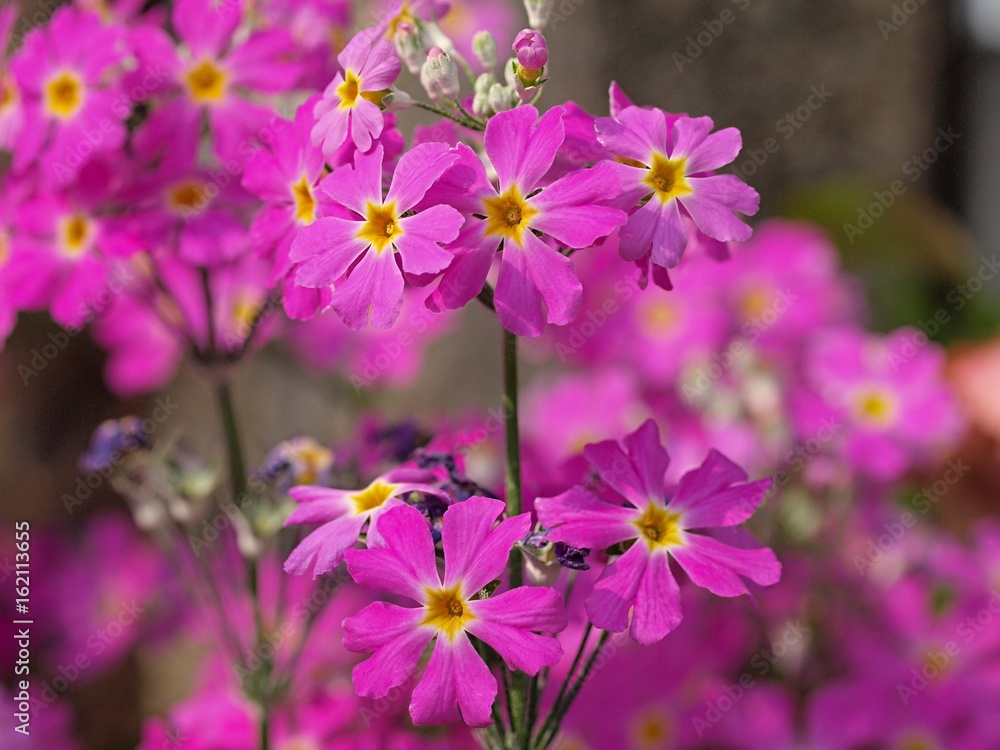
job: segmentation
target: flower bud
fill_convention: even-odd
[[[393,88],[382,98],[382,105],[386,111],[392,112],[404,110],[412,106],[413,99],[407,92]]]
[[[444,98],[451,99],[457,99],[460,87],[458,67],[452,57],[438,47],[433,47],[428,53],[420,72],[421,83],[432,101],[437,102]]]
[[[426,57],[427,49],[422,31],[412,22],[405,20],[400,20],[396,25],[393,41],[399,58],[406,66],[411,73],[417,76]]]
[[[548,50],[544,37],[536,31],[525,29],[518,34],[512,47],[517,57],[516,72],[518,77],[526,87],[537,84],[542,75],[544,66],[548,63]]]
[[[488,31],[479,31],[473,36],[472,45],[473,52],[476,58],[483,66],[487,70],[493,70],[497,64],[498,58],[498,46],[492,34]]]
[[[529,18],[529,25],[534,29],[541,31],[545,29],[548,24],[554,4],[554,0],[524,0],[525,7]]]
[[[474,87],[475,93],[473,104],[473,113],[478,117],[484,118],[494,114],[489,102],[489,92],[491,88],[497,81],[494,73],[483,73],[476,79]]]
[[[512,109],[514,105],[514,97],[512,89],[499,83],[495,83],[491,87],[488,94],[488,100],[490,108],[495,112],[500,112]]]

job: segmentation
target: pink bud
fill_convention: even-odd
[[[540,70],[545,66],[548,60],[548,53],[546,41],[542,35],[536,31],[529,29],[525,29],[518,34],[512,47],[517,57],[518,63],[524,68],[531,70]]]

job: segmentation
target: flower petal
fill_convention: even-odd
[[[637,538],[638,532],[632,522],[638,516],[635,509],[618,506],[600,499],[583,487],[576,486],[556,497],[535,499],[534,508],[540,522],[545,527],[551,529],[546,536],[552,542],[563,542],[574,547],[600,550],[624,541]]]
[[[532,631],[552,634],[562,631],[566,625],[566,614],[561,593],[549,588],[520,587],[483,600],[478,600],[468,603],[476,618],[467,625],[468,632],[485,642],[500,654],[510,668],[536,674],[542,667],[557,664],[562,655],[562,649],[558,640],[550,636],[539,635]]]
[[[296,263],[301,263],[295,275],[295,283],[300,286],[319,288],[331,285],[345,274],[351,265],[366,248],[368,244],[356,236],[361,223],[339,218],[321,218],[311,225],[300,229],[291,246],[290,259]]]
[[[367,606],[356,615],[344,621],[344,647],[352,651],[359,652],[373,651],[372,656],[356,665],[353,671],[353,682],[356,692],[361,696],[376,699],[384,698],[391,689],[403,684],[415,670],[427,645],[433,637],[433,631],[418,626],[423,613],[421,608],[406,608],[381,602],[376,602]]]
[[[412,216],[401,219],[399,223],[402,233],[393,241],[399,251],[403,269],[407,274],[436,274],[447,268],[454,258],[453,253],[441,247],[439,243],[447,243],[453,241],[458,235],[465,218],[451,206],[437,205],[428,208]]]
[[[298,505],[285,521],[284,526],[300,524],[321,523],[331,521],[347,513],[352,509],[348,491],[312,486],[295,486],[289,490],[289,495]]]
[[[439,636],[424,674],[414,691],[410,706],[410,715],[415,725],[421,726],[450,723],[462,718],[471,727],[486,727],[492,723],[491,708],[497,694],[496,680],[485,663],[475,650],[465,633],[459,633],[453,641]]]
[[[368,542],[379,546],[363,550],[349,550],[345,557],[350,575],[360,585],[405,596],[422,603],[426,598],[425,588],[440,586],[440,580],[437,572],[433,540],[429,526],[420,512],[411,506],[401,505],[390,510],[381,515],[378,522],[379,537]]]
[[[664,479],[670,460],[667,452],[661,444],[658,426],[653,419],[649,419],[636,430],[625,437],[623,443],[642,483],[647,498],[664,498]]]
[[[331,305],[347,326],[356,330],[362,330],[370,323],[374,328],[386,329],[391,327],[401,311],[404,285],[402,273],[397,265],[394,252],[389,249],[379,252],[370,247],[347,278],[337,284],[331,297]]]
[[[645,544],[637,543],[605,569],[585,602],[585,606],[590,620],[596,627],[613,632],[623,632],[629,625],[628,613],[633,606],[650,558]]]
[[[678,626],[682,620],[679,587],[669,567],[669,558],[664,551],[651,556],[636,593],[633,617],[630,628],[630,636],[641,644],[648,646],[659,641]]]
[[[576,171],[562,177],[529,202],[541,212],[531,221],[531,227],[551,236],[564,245],[577,249],[592,246],[596,240],[609,234],[617,227],[625,223],[628,215],[618,209],[598,204],[617,197],[621,190],[621,178],[616,167],[607,161],[589,169]]]
[[[494,522],[505,511],[504,501],[483,497],[472,497],[465,501],[452,505],[445,511],[442,521],[442,544],[445,560],[445,588],[461,583],[463,594],[469,598],[491,581],[501,576],[507,564],[514,544],[527,535],[530,525],[530,514],[526,513],[504,520],[494,529]]]
[[[412,208],[423,199],[428,190],[441,175],[458,160],[458,153],[452,151],[447,143],[423,143],[408,151],[400,158],[393,175],[386,202],[396,202],[398,212],[402,213]]]
[[[741,468],[713,448],[700,467],[684,474],[681,478],[675,496],[670,500],[669,508],[683,513],[684,528],[699,528],[715,526],[731,526],[744,522],[753,515],[770,486],[770,479],[747,483],[747,475]]]
[[[747,586],[739,576],[743,576],[761,585],[772,585],[780,579],[781,566],[770,548],[743,549],[730,546],[709,537],[698,534],[685,534],[685,545],[672,547],[670,552],[694,583],[720,596],[730,597],[748,593]]]
[[[539,118],[537,110],[530,104],[507,111],[498,113],[489,120],[484,137],[486,151],[497,172],[501,194],[510,186],[517,185],[525,195],[532,190],[552,166],[558,149],[565,137],[562,107],[554,107]]]
[[[306,573],[312,565],[313,579],[336,568],[344,558],[346,552],[356,544],[366,519],[364,515],[345,515],[321,526],[310,534],[294,549],[285,562],[284,569],[287,573],[299,575]]]

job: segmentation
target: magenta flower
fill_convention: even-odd
[[[367,29],[355,35],[337,58],[343,69],[326,88],[320,101],[315,104],[314,114],[318,121],[311,132],[314,145],[322,147],[324,156],[331,157],[349,138],[363,153],[370,149],[374,140],[380,136],[385,123],[380,102],[401,71],[401,63],[390,42],[378,38],[375,29]]]
[[[478,496],[449,507],[443,517],[444,578],[439,574],[430,528],[420,512],[406,505],[387,512],[381,519],[377,546],[346,553],[348,570],[358,584],[414,600],[421,606],[410,608],[376,601],[344,623],[346,649],[373,655],[353,669],[353,682],[358,695],[378,699],[409,679],[429,642],[436,641],[427,667],[411,698],[410,715],[416,725],[442,724],[463,719],[469,726],[484,727],[491,723],[491,707],[497,695],[497,681],[472,644],[470,635],[490,645],[512,669],[535,675],[542,667],[556,665],[563,651],[554,635],[567,625],[561,594],[548,587],[519,587],[488,598],[476,598],[482,587],[503,575],[513,545],[527,534],[531,522],[527,513],[503,521],[493,529],[494,520],[504,511],[504,502]]]
[[[600,142],[619,160],[618,171],[622,180],[622,205],[630,209],[641,203],[641,207],[633,211],[620,234],[620,252],[623,259],[634,262],[650,255],[653,265],[671,269],[680,261],[688,241],[687,217],[708,237],[721,242],[750,239],[752,229],[732,213],[755,214],[759,205],[759,195],[734,175],[716,175],[711,172],[733,161],[743,144],[738,130],[731,127],[711,134],[713,123],[709,117],[696,118],[669,115],[659,110],[628,106],[615,117],[598,119],[596,125]]]
[[[533,80],[538,78],[548,61],[548,49],[544,37],[536,31],[529,29],[525,29],[518,33],[512,46],[519,66],[519,74],[524,78]]]
[[[399,469],[378,477],[363,490],[344,490],[313,486],[300,486],[292,488],[288,494],[299,504],[285,522],[285,526],[318,523],[323,524],[303,540],[287,559],[283,567],[288,573],[303,574],[312,568],[314,578],[336,568],[344,558],[344,552],[354,546],[367,522],[369,538],[374,533],[379,517],[390,509],[404,504],[404,499],[409,493],[416,492],[444,497],[443,491],[427,483],[434,478],[430,472],[407,469]]]
[[[921,331],[911,328],[899,329],[885,336],[870,335],[855,328],[827,329],[811,343],[806,370],[807,388],[798,396],[795,410],[798,432],[809,439],[822,434],[821,427],[824,421],[841,426],[834,445],[857,472],[881,480],[897,480],[912,466],[943,457],[956,446],[964,431],[964,419],[944,378],[945,354],[941,347],[928,342]]]
[[[11,5],[0,9],[0,149],[10,150],[20,133],[23,122],[23,110],[18,86],[14,77],[10,71],[6,51],[10,45],[10,38],[18,13],[18,6]]]
[[[123,120],[130,112],[121,103],[119,66],[125,54],[124,38],[119,28],[104,25],[96,14],[86,13],[70,6],[57,11],[49,24],[30,33],[11,64],[17,91],[12,87],[13,96],[20,96],[23,109],[23,123],[12,145],[15,170],[22,171],[39,160],[46,178],[63,183],[72,180],[88,157],[96,153],[115,152],[123,146],[126,131]]]
[[[448,243],[457,237],[464,218],[448,205],[434,205],[413,213],[431,186],[458,157],[446,144],[426,143],[412,149],[400,158],[387,193],[383,199],[382,179],[383,149],[380,144],[369,154],[356,153],[354,168],[340,168],[319,185],[335,202],[353,213],[350,219],[334,217],[321,218],[301,230],[292,245],[290,259],[301,264],[295,278],[298,285],[320,289],[335,283],[330,305],[349,327],[362,330],[370,321],[375,328],[388,328],[395,322],[402,305],[404,274],[415,277],[438,274],[452,261],[452,254],[437,243]]]
[[[579,249],[589,247],[627,220],[623,211],[603,205],[620,194],[620,181],[612,164],[605,162],[589,169],[574,171],[546,186],[545,179],[564,140],[563,109],[557,106],[540,118],[533,106],[524,106],[493,116],[485,131],[485,149],[499,177],[498,189],[488,180],[482,163],[472,150],[459,144],[459,162],[444,176],[441,186],[430,194],[435,199],[455,206],[466,215],[466,223],[452,248],[456,257],[427,304],[435,310],[460,308],[482,291],[498,249],[502,250],[495,300],[499,320],[509,331],[522,336],[539,336],[546,322],[563,326],[576,318],[583,290],[569,259],[534,233],[542,233],[564,247]]]
[[[677,627],[682,618],[678,584],[670,568],[669,557],[674,559],[694,583],[720,596],[732,597],[749,592],[741,576],[761,585],[772,585],[780,579],[781,566],[770,548],[736,548],[695,530],[738,525],[748,519],[763,499],[771,480],[748,481],[745,472],[714,449],[700,467],[683,475],[675,488],[664,484],[669,458],[660,443],[656,422],[649,420],[622,442],[608,441],[586,446],[583,453],[615,498],[602,499],[580,485],[556,497],[536,499],[535,507],[540,523],[549,528],[548,539],[575,547],[602,549],[628,542],[635,543],[605,569],[585,604],[591,623],[607,631],[620,632],[629,626],[629,610],[633,610],[630,635],[645,646],[657,642]]]
[[[196,148],[206,118],[213,136],[212,146],[224,165],[231,161],[241,165],[251,153],[254,139],[266,140],[277,117],[256,101],[260,95],[286,92],[298,81],[302,68],[294,41],[286,30],[278,27],[245,35],[237,33],[243,19],[242,3],[233,2],[217,7],[213,0],[179,0],[172,6],[171,23],[181,44],[177,46],[163,30],[150,25],[140,26],[133,31],[133,43],[142,66],[136,75],[152,77],[156,82],[153,111],[149,119],[136,133],[136,146],[142,156],[161,156],[165,144],[182,151]]]

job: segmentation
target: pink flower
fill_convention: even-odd
[[[46,179],[65,183],[73,179],[90,154],[117,151],[123,146],[126,133],[124,122],[130,109],[121,105],[119,66],[125,53],[124,39],[120,29],[103,25],[98,16],[68,6],[57,11],[49,24],[30,33],[10,66],[23,104],[23,126],[12,144],[15,170],[23,170],[40,160]]]
[[[809,439],[816,437],[824,420],[843,426],[836,434],[846,459],[858,472],[882,480],[899,479],[912,465],[942,457],[956,444],[964,429],[964,420],[944,379],[944,350],[927,342],[923,333],[915,329],[903,328],[883,337],[847,328],[827,330],[812,343],[808,356],[806,377],[810,389],[800,394],[796,415],[799,431]]]
[[[443,496],[443,492],[427,483],[433,478],[430,472],[406,469],[399,469],[378,477],[363,490],[343,490],[312,486],[293,487],[288,494],[299,504],[286,521],[284,525],[323,524],[302,541],[287,559],[283,567],[288,573],[303,574],[312,568],[314,578],[336,568],[344,558],[344,553],[356,544],[364,526],[367,522],[369,539],[373,535],[380,516],[390,509],[404,504],[405,497],[414,492]]]
[[[606,162],[589,169],[574,171],[546,186],[545,179],[564,140],[563,109],[557,106],[540,118],[533,106],[524,106],[493,116],[485,131],[485,149],[499,177],[499,188],[492,185],[480,160],[470,148],[458,145],[459,160],[429,197],[455,206],[466,215],[466,223],[452,248],[456,258],[427,302],[433,310],[461,308],[482,290],[498,250],[502,250],[494,303],[501,323],[510,331],[521,336],[539,336],[546,322],[562,326],[574,320],[579,309],[583,289],[568,258],[534,234],[540,232],[566,248],[588,248],[625,221],[625,213],[602,204],[620,194],[620,182],[613,165]]]
[[[160,156],[165,144],[181,144],[180,151],[196,149],[204,119],[208,120],[213,138],[213,148],[224,164],[242,164],[252,150],[253,139],[265,140],[276,119],[268,109],[252,99],[250,95],[281,93],[290,89],[300,78],[301,64],[297,59],[295,42],[282,27],[253,32],[245,38],[236,33],[243,18],[241,3],[233,2],[217,7],[212,0],[179,0],[173,6],[171,21],[180,43],[179,48],[163,30],[147,25],[133,30],[133,44],[143,67],[136,73],[151,76],[159,83],[154,92],[152,115],[136,134],[137,151],[144,156]]]
[[[390,43],[384,39],[377,39],[375,29],[367,29],[355,35],[337,58],[343,69],[326,88],[320,101],[315,104],[314,114],[318,121],[311,132],[314,145],[322,147],[324,156],[330,157],[349,139],[360,151],[367,152],[385,127],[380,101],[401,72],[401,64]]]
[[[623,183],[622,206],[631,209],[640,203],[647,201],[632,212],[620,236],[620,252],[623,259],[636,262],[649,255],[654,266],[674,268],[684,254],[690,228],[686,219],[712,239],[721,242],[750,239],[751,229],[731,212],[753,215],[758,210],[759,198],[756,192],[733,175],[715,175],[711,172],[733,161],[743,144],[738,130],[731,127],[711,134],[712,119],[670,115],[659,110],[628,106],[612,118],[599,118],[596,125],[600,142],[623,163],[616,165]]]
[[[679,589],[668,562],[671,556],[694,583],[720,596],[732,597],[749,592],[741,576],[765,586],[779,581],[781,566],[769,548],[736,548],[695,530],[738,525],[748,519],[764,497],[771,480],[747,482],[745,472],[714,449],[700,467],[682,476],[676,488],[664,485],[669,459],[660,442],[657,424],[650,419],[622,442],[608,441],[586,446],[584,455],[602,479],[613,499],[603,499],[580,485],[556,497],[536,499],[535,508],[542,525],[551,529],[548,539],[575,547],[602,549],[627,542],[636,542],[605,569],[586,602],[589,619],[599,628],[619,633],[629,626],[629,610],[633,610],[630,635],[645,646],[657,642],[674,629],[682,620]]]
[[[535,30],[525,29],[518,33],[511,48],[515,53],[520,67],[534,73],[530,78],[537,78],[548,61],[548,51],[546,42],[543,36]]]
[[[452,254],[439,245],[455,239],[464,220],[457,210],[446,205],[434,205],[407,216],[423,199],[429,188],[456,159],[457,155],[445,144],[426,143],[412,149],[400,158],[385,198],[382,189],[383,148],[380,144],[369,154],[356,153],[354,168],[340,168],[319,185],[335,202],[352,212],[351,218],[323,217],[302,230],[292,244],[290,259],[301,264],[295,278],[298,285],[315,289],[336,284],[331,300],[332,307],[350,328],[363,329],[370,321],[376,328],[388,328],[395,322],[402,305],[404,278],[439,274],[452,260]]]
[[[482,587],[503,575],[513,545],[527,534],[531,522],[527,513],[503,521],[493,529],[494,520],[504,511],[504,502],[477,496],[450,507],[443,515],[442,542],[445,563],[443,580],[439,573],[430,528],[419,511],[406,505],[384,514],[379,525],[377,543],[367,550],[351,550],[346,555],[348,570],[357,583],[416,601],[420,606],[409,608],[383,602],[375,602],[344,622],[344,646],[350,650],[374,655],[354,668],[353,683],[359,695],[378,699],[409,679],[429,642],[436,641],[427,667],[412,696],[409,713],[416,725],[442,724],[463,719],[469,726],[484,727],[491,723],[491,707],[497,695],[497,681],[472,644],[470,634],[493,648],[512,669],[535,675],[542,667],[556,664],[563,653],[558,641],[549,635],[561,631],[567,623],[561,595],[551,588],[519,587],[488,598],[476,598]]]
[[[15,78],[9,69],[6,53],[10,45],[10,38],[18,13],[18,8],[15,4],[0,9],[0,149],[11,150],[19,135],[23,124],[23,109],[19,89]]]

